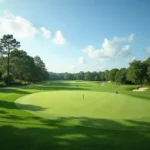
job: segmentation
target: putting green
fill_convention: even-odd
[[[116,95],[115,93],[100,92],[78,91],[55,91],[53,92],[42,92],[28,95],[20,98],[15,101],[16,105],[20,108],[25,110],[33,114],[41,117],[48,118],[71,117],[75,117],[79,118],[80,117],[99,118],[120,119],[136,119],[145,117],[149,117],[150,103],[148,100],[143,99],[121,94]],[[83,99],[83,95],[84,93],[84,97]]]

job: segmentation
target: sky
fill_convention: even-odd
[[[5,34],[13,34],[16,39],[21,42],[20,50],[25,50],[28,54],[34,57],[38,55],[44,62],[48,71],[53,72],[68,72],[72,73],[82,71],[104,71],[107,69],[128,67],[130,62],[134,60],[144,60],[150,57],[150,0],[0,0],[0,38]]]

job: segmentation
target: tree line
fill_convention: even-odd
[[[40,57],[38,56],[32,57],[28,55],[26,51],[18,49],[20,48],[20,42],[17,41],[13,36],[14,35],[4,35],[0,40],[0,82],[3,82],[8,85],[18,83],[16,82],[21,83],[21,81],[31,82],[35,82],[44,80],[49,79],[49,75],[44,63]]]
[[[96,81],[112,81],[121,84],[138,84],[142,85],[143,83],[148,84],[150,84],[150,59],[149,57],[146,61],[135,60],[129,63],[129,67],[127,68],[123,68],[119,69],[115,68],[110,70],[106,70],[102,72],[84,72],[80,71],[79,73],[66,73],[68,72],[62,73],[57,73],[49,72],[50,81],[51,80],[79,80]]]
[[[8,85],[10,84],[19,83],[23,81],[28,82],[35,82],[45,80],[76,80],[97,81],[111,81],[122,84],[140,84],[142,85],[144,83],[149,84],[150,82],[150,58],[144,61],[136,60],[135,60],[130,63],[128,68],[123,68],[119,69],[115,68],[114,69],[97,72],[85,72],[81,71],[78,73],[70,73],[66,72],[64,73],[60,73],[48,72],[43,61],[42,60],[39,56],[32,57],[28,55],[26,51],[18,49],[20,48],[20,42],[17,41],[13,36],[14,35],[4,35],[0,40],[0,84],[4,83]]]

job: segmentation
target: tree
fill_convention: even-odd
[[[12,71],[13,73],[16,77],[17,78],[21,80],[23,80],[23,75],[26,74],[27,69],[25,68],[29,67],[27,65],[27,58],[28,60],[27,53],[25,51],[21,50],[13,50],[10,54],[11,58],[10,62],[13,69]]]
[[[106,80],[105,77],[105,72],[99,72],[100,79],[101,81],[105,81]]]
[[[105,70],[104,74],[105,72],[105,75],[104,76],[106,81],[110,80],[109,79],[109,70]]]
[[[114,83],[116,76],[116,75],[119,70],[120,69],[114,68],[116,69],[112,69],[109,73],[109,80],[113,81]]]
[[[8,79],[7,83],[9,86],[9,79],[10,67],[9,62],[10,64],[10,53],[11,51],[20,47],[20,42],[17,41],[13,36],[14,35],[4,35],[2,39],[0,39],[0,44],[1,42],[0,46],[1,45],[0,47],[2,55],[6,55],[7,59],[7,79]]]
[[[95,81],[99,81],[100,80],[99,75],[96,75],[94,78]]]
[[[133,82],[134,83],[140,84],[139,83],[142,85],[145,77],[146,77],[146,72],[147,74],[146,70],[146,66],[145,63],[140,62],[142,61],[133,60],[135,61],[131,62],[129,67],[127,71],[127,78],[128,80]]]
[[[35,56],[37,57],[34,57],[34,61],[36,68],[35,67],[37,78],[37,80],[41,81],[49,78],[49,75],[45,67],[45,65],[41,58],[39,56]]]
[[[118,82],[122,84],[125,84],[127,81],[126,77],[127,73],[127,69],[125,68],[121,68],[117,73],[115,78],[116,82]]]
[[[92,77],[90,72],[86,72],[85,75],[84,79],[89,81],[92,80]]]
[[[150,83],[150,56],[148,59],[143,62],[146,66],[147,70],[146,73],[146,77],[145,78],[148,83]]]

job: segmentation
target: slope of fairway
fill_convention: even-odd
[[[116,95],[115,93],[99,92],[77,91],[54,91],[52,92],[42,92],[28,95],[20,98],[15,101],[16,105],[22,109],[23,109],[38,116],[50,119],[52,118],[67,117],[80,117],[97,118],[118,119],[132,119],[145,118],[149,116],[150,108],[150,101],[139,98],[133,97],[126,95],[120,94]]]

